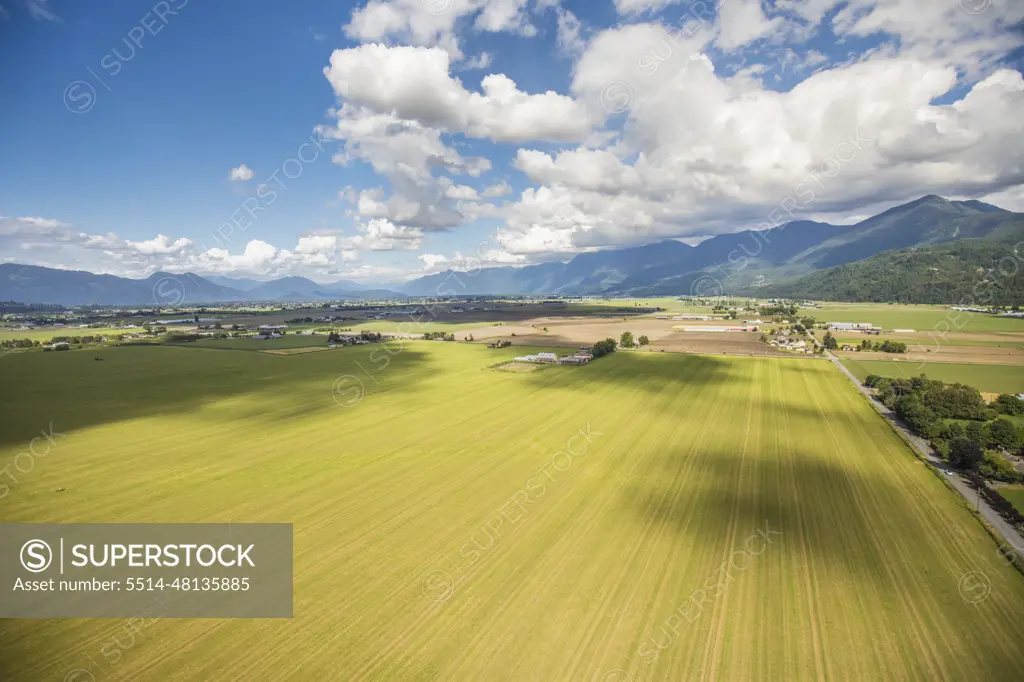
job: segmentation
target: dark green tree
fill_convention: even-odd
[[[987,439],[989,447],[999,448],[1008,452],[1017,452],[1021,445],[1018,432],[1013,423],[1005,419],[999,419],[987,425]]]
[[[916,432],[927,438],[935,438],[941,433],[942,424],[928,408],[914,394],[899,398],[896,402],[894,408],[900,419]]]
[[[950,443],[950,453],[948,459],[951,465],[963,470],[973,470],[984,460],[984,450],[976,443],[967,439],[959,439]]]
[[[989,447],[989,436],[988,431],[981,422],[971,422],[965,426],[965,439],[977,444],[979,448],[983,449]]]
[[[1015,416],[1024,414],[1024,400],[1021,400],[1017,395],[1011,394],[1000,394],[993,405],[998,411],[1008,415]]]

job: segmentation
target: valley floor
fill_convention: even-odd
[[[293,620],[159,620],[128,641],[124,621],[71,620],[2,621],[0,666],[9,680],[62,679],[77,668],[113,680],[356,679],[618,680],[631,679],[815,680],[838,679],[1018,680],[1024,664],[1024,578],[998,558],[993,542],[957,497],[925,469],[831,362],[662,353],[617,353],[585,367],[551,367],[525,374],[491,369],[522,351],[469,344],[408,342],[289,356],[196,348],[138,347],[0,357],[0,379],[5,387],[0,462],[10,462],[47,423],[65,436],[0,502],[5,522],[125,521],[130,522],[276,521],[295,524],[295,607]],[[981,575],[987,591],[964,591],[965,580]]]

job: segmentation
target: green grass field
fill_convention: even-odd
[[[144,332],[140,329],[89,328],[80,328],[74,327],[58,328],[46,327],[42,329],[23,330],[19,329],[0,329],[0,340],[28,339],[42,343],[48,342],[55,337],[68,336],[104,336],[112,338],[127,334]]]
[[[908,353],[919,354],[945,346],[967,346],[1018,349],[1024,348],[1024,336],[1019,337],[1011,337],[1004,341],[979,340],[967,339],[952,339],[939,337],[933,338],[921,338],[900,334],[869,335],[859,334],[846,334],[842,336],[836,336],[838,343],[859,346],[863,340],[869,340],[875,343],[890,340],[906,343],[908,347]]]
[[[868,322],[886,329],[912,329],[923,332],[935,331],[956,332],[1009,332],[1024,333],[1024,319],[1006,318],[993,315],[953,311],[947,306],[832,303],[823,303],[821,309],[801,308],[801,315],[808,315],[820,321],[841,322]]]
[[[1010,501],[1019,512],[1024,513],[1024,486],[1015,485],[1013,486],[1007,486],[998,488],[998,492],[1009,501]]]
[[[1024,666],[1024,579],[998,558],[995,544],[961,501],[912,455],[837,368],[824,361],[620,352],[583,368],[557,367],[525,374],[487,369],[522,349],[490,350],[478,345],[410,342],[389,349],[361,347],[291,357],[163,346],[107,348],[81,353],[0,356],[0,380],[7,388],[0,413],[0,463],[7,464],[49,423],[66,437],[0,500],[5,522],[291,522],[295,531],[295,606],[292,620],[159,620],[110,658],[111,638],[126,640],[124,620],[0,621],[4,680],[62,679],[80,667],[99,680],[369,679],[374,680],[1019,680]],[[985,599],[967,601],[957,587],[970,571],[982,572],[992,585]]]
[[[931,379],[952,383],[962,383],[973,387],[982,392],[1005,393],[1024,393],[1024,366],[938,362],[924,363],[912,361],[860,360],[849,357],[843,357],[841,362],[856,376],[862,380],[871,374],[890,377],[905,378],[917,376],[923,373]]]
[[[276,339],[259,339],[248,337],[220,339],[214,339],[206,338],[195,341],[175,345],[190,347],[235,350],[247,350],[258,351],[280,349],[317,347],[324,347],[328,345],[327,334],[311,336],[294,334],[288,334]]]

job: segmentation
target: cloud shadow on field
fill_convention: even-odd
[[[536,372],[528,375],[531,381],[550,386],[578,379],[606,388],[639,389],[658,395],[670,384],[678,384],[680,388],[727,381],[734,373],[730,362],[714,356],[689,354],[674,354],[617,352],[612,355],[597,359],[583,367],[559,367],[560,372]]]
[[[801,371],[811,361],[802,359],[707,355],[683,353],[643,353],[621,351],[596,360],[584,367],[558,367],[556,371],[535,372],[524,375],[539,388],[555,389],[581,382],[592,383],[598,391],[608,388],[620,390],[641,390],[653,395],[664,394],[674,388],[680,391],[693,391],[694,400],[721,400],[723,396],[710,394],[701,396],[694,390],[714,384],[728,385],[730,389],[743,385],[753,386],[755,381],[761,381],[761,397],[752,399],[754,412],[758,414],[778,408],[772,401],[768,378],[757,379],[743,372],[743,363],[788,363],[785,372]],[[789,399],[785,408],[792,418],[818,419],[841,410],[822,399],[820,410],[811,403],[799,404]],[[750,397],[743,395],[739,400],[745,406]],[[734,404],[735,396],[729,396],[729,405]]]
[[[66,434],[104,424],[163,415],[179,415],[194,412],[219,401],[255,396],[266,397],[246,413],[245,419],[255,419],[264,424],[331,411],[344,420],[345,411],[334,401],[336,379],[348,375],[361,381],[367,400],[375,393],[401,383],[403,394],[417,392],[424,381],[436,375],[435,357],[407,342],[395,354],[389,354],[377,344],[291,356],[277,356],[263,353],[160,346],[115,347],[58,353],[27,353],[0,359],[0,382],[5,388],[0,406],[0,447],[25,446],[51,424],[55,432]],[[343,391],[359,384],[349,379],[340,387],[340,400],[348,400],[350,394]]]
[[[755,451],[745,458],[737,451],[716,450],[692,454],[677,448],[664,450],[625,489],[620,497],[623,508],[641,521],[672,530],[689,554],[710,556],[713,576],[732,551],[743,550],[745,542],[764,528],[781,532],[774,550],[759,540],[750,548],[767,548],[749,560],[750,570],[786,570],[783,581],[803,566],[813,565],[820,591],[814,598],[827,602],[833,588],[850,597],[847,583],[874,585],[878,597],[885,602],[890,618],[910,617],[885,566],[895,574],[929,576],[927,589],[942,606],[942,628],[962,628],[957,615],[958,606],[966,619],[976,607],[962,600],[958,592],[958,568],[941,564],[942,553],[916,551],[927,547],[920,538],[924,525],[935,522],[910,510],[913,503],[905,491],[891,482],[883,473],[858,471],[799,446],[770,459]],[[971,645],[978,657],[992,663],[994,668],[1012,664],[999,644],[977,635]],[[895,533],[879,525],[881,513],[902,531]],[[784,552],[787,559],[781,564],[767,559],[775,551]],[[876,496],[890,506],[883,512],[868,499]],[[728,541],[731,523],[735,533],[732,545]],[[930,598],[909,594],[906,599]],[[976,527],[962,530],[980,532]]]
[[[715,451],[692,454],[671,448],[658,454],[640,480],[629,487],[625,496],[631,509],[644,519],[668,526],[685,537],[688,543],[723,549],[730,521],[735,518],[738,543],[768,522],[772,530],[780,530],[785,538],[800,538],[801,526],[808,537],[807,550],[839,564],[854,572],[868,571],[884,560],[872,538],[871,522],[857,506],[864,487],[897,493],[882,476],[867,476],[817,455],[798,450],[780,455],[782,460],[765,460],[763,454],[751,453],[746,464],[739,452]],[[673,482],[685,481],[684,494],[676,498]],[[828,499],[829,514],[822,514],[822,498]],[[842,509],[841,517],[830,514]]]

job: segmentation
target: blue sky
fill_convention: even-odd
[[[1022,3],[914,0],[734,0],[721,6],[668,0],[374,0],[367,2],[146,0],[109,3],[86,0],[0,0],[0,81],[6,96],[0,117],[0,260],[141,276],[160,269],[266,278],[297,273],[321,281],[353,278],[384,283],[466,264],[525,264],[591,250],[676,238],[696,241],[714,234],[777,223],[771,211],[809,177],[817,183],[814,199],[787,216],[848,221],[922,194],[982,198],[1022,210],[1021,123],[1020,31]],[[839,144],[868,137],[835,173],[827,165]]]

